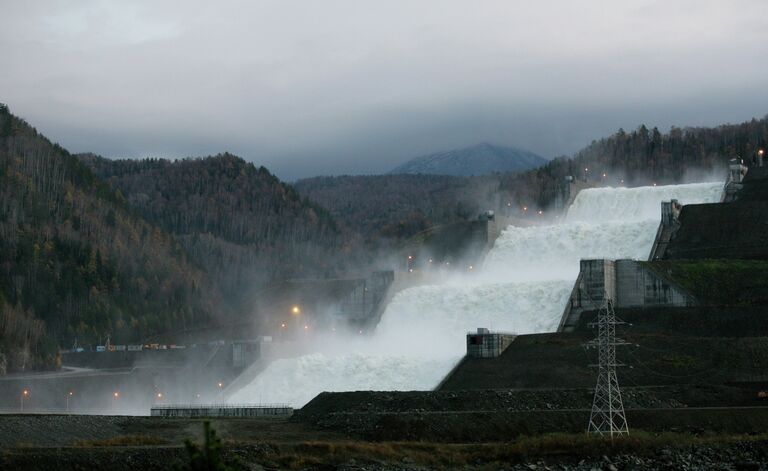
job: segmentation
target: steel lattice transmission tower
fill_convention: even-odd
[[[590,365],[598,367],[598,375],[588,428],[587,432],[613,437],[629,434],[622,398],[615,368],[623,365],[616,363],[616,347],[628,344],[622,340],[616,338],[616,325],[624,323],[617,320],[612,301],[605,293],[598,313],[597,320],[589,325],[598,327],[598,335],[596,339],[589,342],[584,346],[598,348],[598,365]]]

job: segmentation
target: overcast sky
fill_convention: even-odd
[[[672,125],[713,125],[746,120],[768,114],[768,0],[617,1],[413,0],[135,1],[0,1],[0,100],[53,140],[74,152],[92,151],[108,157],[186,157],[231,151],[288,179],[321,174],[384,172],[412,156],[485,142],[519,146],[549,157],[573,153],[593,139],[644,123],[664,129]]]

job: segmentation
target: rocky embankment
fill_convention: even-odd
[[[501,390],[412,392],[362,392],[322,393],[295,414],[292,420],[343,433],[350,437],[372,440],[426,440],[458,443],[507,440],[521,434],[543,433],[556,431],[575,432],[582,430],[588,418],[593,392],[589,390],[572,390],[521,391]],[[658,395],[643,389],[627,389],[624,395],[625,406],[629,409],[661,408],[665,409],[684,408],[684,404],[664,394]]]

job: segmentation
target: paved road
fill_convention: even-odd
[[[64,367],[60,370],[51,372],[40,372],[16,373],[0,376],[0,381],[16,381],[22,379],[28,380],[41,379],[63,378],[68,377],[81,377],[96,376],[110,374],[130,374],[135,368],[99,369],[71,367]]]

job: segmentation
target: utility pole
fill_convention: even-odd
[[[598,367],[598,375],[588,428],[587,432],[611,437],[629,434],[622,398],[615,368],[623,365],[616,363],[616,346],[627,345],[623,340],[616,338],[615,333],[616,325],[624,323],[617,321],[612,300],[604,292],[603,301],[599,310],[597,320],[589,325],[598,327],[598,334],[597,338],[585,344],[586,348],[594,347],[598,349],[598,365],[590,365]]]

